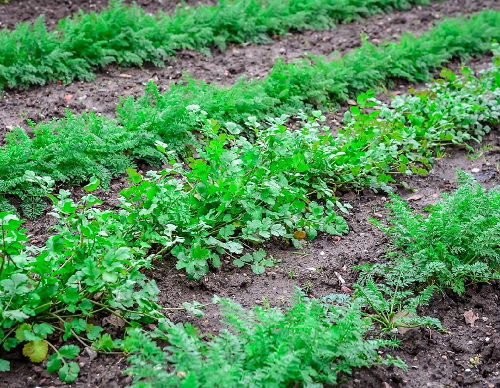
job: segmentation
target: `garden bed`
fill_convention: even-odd
[[[500,9],[495,1],[449,0],[407,10],[372,16],[368,19],[338,26],[335,30],[286,34],[265,45],[249,44],[232,46],[224,52],[214,51],[210,58],[193,51],[182,51],[163,68],[148,65],[141,69],[112,66],[99,72],[95,81],[30,87],[24,91],[9,90],[0,98],[0,132],[18,125],[26,128],[27,120],[40,121],[64,116],[67,107],[77,114],[90,110],[113,118],[118,97],[142,96],[146,82],[153,79],[163,92],[186,71],[196,79],[229,86],[243,75],[251,79],[262,79],[268,74],[276,58],[281,56],[286,62],[309,53],[325,56],[336,50],[343,54],[360,45],[359,33],[366,33],[370,41],[376,44],[386,39],[397,40],[403,32],[424,33],[441,18],[488,9]],[[171,310],[167,315],[174,323],[191,323],[202,332],[217,335],[222,329],[219,306],[212,303],[213,295],[230,298],[245,307],[289,307],[298,286],[311,298],[320,298],[333,293],[352,294],[359,274],[355,266],[385,262],[390,239],[368,220],[374,218],[384,222],[388,215],[388,194],[365,189],[339,192],[340,201],[353,205],[346,217],[350,232],[344,235],[322,234],[299,249],[275,238],[260,245],[276,263],[258,276],[247,266],[238,269],[225,257],[222,267],[206,273],[198,280],[191,280],[183,270],[176,269],[174,260],[154,260],[153,268],[143,270],[147,277],[156,281],[159,289],[159,305]],[[402,341],[397,349],[385,349],[380,353],[400,357],[408,366],[408,371],[384,365],[354,370],[353,376],[342,375],[338,385],[346,387],[497,387],[500,383],[500,285],[497,279],[488,284],[473,284],[460,296],[450,292],[437,293],[429,305],[421,309],[422,314],[440,319],[445,331],[417,328],[400,331],[397,336]],[[500,137],[498,124],[472,151],[459,147],[447,148],[447,154],[438,157],[428,175],[414,175],[396,179],[395,191],[415,209],[421,212],[457,187],[455,170],[462,170],[472,175],[483,187],[490,189],[500,184]],[[132,378],[122,373],[129,367],[125,354],[106,355],[84,350],[76,360],[81,369],[78,379],[70,385],[62,382],[39,365],[28,363],[19,348],[6,358],[11,362],[11,371],[0,373],[0,385],[11,387],[45,387],[60,386],[89,387],[125,387],[132,383]],[[10,27],[14,21],[34,19],[41,10],[30,3],[13,0],[10,4],[0,6],[0,21]],[[25,224],[34,244],[41,245],[53,233],[46,229],[55,221],[46,214]],[[104,201],[104,208],[116,209],[118,192],[130,184],[124,176],[112,179],[109,190],[98,190],[94,193]],[[380,100],[389,101],[391,96],[403,94],[411,88],[422,90],[422,84],[396,81],[391,89],[378,95]],[[74,11],[72,3],[64,10],[59,1],[45,2],[49,23]],[[123,323],[100,315],[98,325],[119,336],[123,334]],[[327,123],[336,131],[340,126],[340,115],[356,102],[349,100],[336,112],[327,114]],[[491,64],[491,55],[473,57],[466,62],[475,72]],[[195,301],[203,305],[204,317],[197,317],[177,307]],[[82,185],[62,187],[70,189],[73,199],[85,195]],[[103,1],[78,3],[85,10],[101,9]],[[137,4],[153,12],[158,7],[153,1],[142,1]],[[461,64],[455,60],[448,66],[457,71]],[[150,170],[150,166],[141,162],[139,172]],[[34,13],[19,14],[29,4]],[[171,11],[173,2],[161,5]],[[53,343],[65,344],[61,337]]]

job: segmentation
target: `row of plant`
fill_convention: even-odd
[[[206,146],[199,148],[197,157],[189,160],[189,167],[173,160],[166,169],[143,176],[129,169],[131,186],[123,191],[118,211],[102,209],[101,202],[91,193],[76,203],[66,190],[50,197],[55,205],[51,214],[57,221],[54,233],[43,246],[31,245],[17,215],[0,212],[0,344],[8,352],[22,344],[24,354],[36,362],[44,361],[50,348],[52,353],[47,364],[48,371],[57,371],[64,381],[73,381],[78,373],[79,366],[73,361],[82,346],[91,346],[98,351],[110,351],[119,345],[99,326],[101,316],[110,314],[135,327],[140,323],[154,323],[167,312],[155,303],[158,291],[154,282],[146,279],[141,270],[150,267],[152,259],[175,256],[178,269],[185,269],[191,277],[197,278],[228,260],[237,266],[250,265],[257,274],[273,263],[260,251],[255,252],[255,244],[274,238],[283,239],[297,245],[321,231],[332,234],[347,232],[347,223],[335,212],[349,209],[334,196],[339,187],[360,186],[385,187],[395,174],[423,173],[432,162],[432,155],[443,145],[481,137],[489,129],[480,124],[498,121],[498,68],[475,79],[466,68],[462,78],[445,71],[447,79],[437,83],[428,92],[395,98],[392,108],[374,101],[370,94],[361,95],[358,100],[360,107],[352,107],[346,118],[346,128],[335,138],[315,119],[309,119],[289,131],[284,125],[285,118],[273,120],[268,129],[258,129],[259,123],[251,121],[256,138],[254,142],[219,133],[219,124],[202,116],[200,130],[208,140]],[[359,357],[354,366],[380,362],[373,350],[387,342],[360,342],[362,349],[357,352],[351,347],[370,326],[352,315],[350,311],[336,310],[331,312],[357,327],[340,351],[342,360]],[[322,322],[321,335],[334,335],[337,330]],[[58,348],[52,341],[61,338],[77,342]],[[318,309],[317,305],[302,301],[300,309]],[[90,192],[97,189],[100,181],[96,180],[84,188]],[[123,350],[131,352],[138,343],[131,339],[127,346]],[[7,370],[8,362],[1,361],[0,367]],[[337,320],[328,313],[331,324]],[[162,144],[158,144],[160,151],[166,152]],[[321,320],[324,316],[317,312],[316,318]],[[350,364],[342,364],[345,372]],[[311,369],[311,379],[317,374]],[[308,319],[305,311],[301,319]]]
[[[122,173],[139,161],[155,166],[165,163],[166,157],[154,147],[156,141],[164,141],[166,149],[176,151],[179,157],[189,157],[200,142],[204,144],[203,129],[207,121],[200,117],[200,105],[211,120],[209,125],[217,127],[226,134],[242,134],[255,141],[255,122],[264,120],[268,116],[275,117],[303,109],[309,113],[312,107],[327,107],[353,97],[371,87],[387,84],[399,78],[415,81],[425,80],[433,68],[454,57],[464,58],[470,55],[487,51],[491,46],[491,38],[500,38],[497,26],[500,22],[500,12],[483,12],[466,19],[462,18],[447,20],[418,38],[408,35],[399,42],[376,47],[368,43],[339,60],[328,62],[317,58],[312,66],[307,60],[286,65],[279,62],[265,81],[242,81],[230,88],[220,88],[191,80],[184,84],[177,84],[164,94],[158,93],[156,85],[150,84],[144,97],[135,100],[130,97],[117,107],[117,118],[112,120],[92,114],[70,115],[63,119],[34,125],[30,136],[19,127],[8,133],[0,150],[0,200],[4,209],[9,206],[3,195],[16,195],[21,197],[24,216],[35,217],[43,211],[45,204],[41,198],[55,182],[74,185],[96,178],[100,180],[103,187],[107,187],[112,177]],[[445,104],[445,112],[453,108]]]
[[[263,42],[270,40],[271,36],[294,30],[333,28],[336,23],[345,23],[391,9],[405,9],[416,4],[428,4],[430,0],[265,0],[221,0],[215,5],[202,5],[195,8],[177,7],[172,16],[161,12],[151,16],[137,6],[129,7],[119,2],[112,2],[111,6],[99,13],[79,14],[60,21],[54,31],[47,31],[43,18],[32,24],[26,23],[18,24],[14,31],[2,30],[0,36],[0,89],[22,87],[54,81],[70,82],[75,79],[86,80],[94,79],[94,70],[114,62],[122,66],[140,66],[147,62],[162,65],[166,59],[180,49],[202,50],[208,53],[210,48],[215,46],[223,51],[228,43]]]
[[[231,301],[217,298],[213,301],[221,305],[227,330],[214,337],[203,335],[190,325],[175,324],[157,314],[157,328],[149,332],[137,327],[128,329],[123,341],[101,334],[102,329],[78,319],[67,320],[59,330],[66,330],[65,339],[78,334],[88,338],[96,349],[122,351],[130,355],[128,372],[140,387],[196,386],[281,386],[289,384],[336,383],[353,369],[384,363],[404,367],[404,362],[381,354],[384,347],[397,345],[397,341],[372,330],[390,331],[400,327],[406,328],[423,326],[441,328],[438,319],[418,316],[417,308],[428,303],[435,290],[451,289],[463,293],[465,283],[500,279],[500,256],[497,248],[499,241],[500,191],[496,189],[486,191],[469,177],[462,176],[462,185],[456,192],[435,205],[428,216],[412,213],[401,199],[394,198],[390,205],[393,215],[389,227],[384,227],[392,241],[392,248],[387,255],[393,259],[386,264],[365,268],[362,278],[354,287],[356,291],[354,297],[334,294],[322,299],[309,299],[299,292],[291,308],[284,310],[258,307],[249,312]],[[46,359],[49,344],[44,337],[55,330],[46,325],[23,324],[16,331],[16,337],[25,342],[24,353],[34,361]],[[74,345],[66,345],[52,354],[47,364],[50,371],[58,370],[61,378],[69,382],[76,377],[78,366],[71,360],[77,356],[79,349]],[[368,333],[376,339],[366,340]],[[169,343],[163,350],[163,342]]]
[[[403,361],[387,356],[382,358],[383,347],[397,345],[396,335],[383,334],[399,328],[428,327],[442,329],[439,319],[418,315],[419,307],[427,305],[436,290],[444,291],[451,289],[461,295],[466,284],[500,279],[500,189],[496,188],[486,191],[470,177],[462,173],[460,177],[461,185],[455,192],[432,206],[428,215],[415,214],[400,198],[394,196],[389,206],[392,214],[389,225],[382,227],[391,240],[387,264],[364,267],[360,280],[354,285],[355,295],[333,294],[321,299],[309,299],[299,292],[296,300],[289,309],[257,307],[249,311],[229,300],[214,299],[221,304],[225,327],[217,336],[203,335],[190,325],[175,325],[167,320],[162,320],[154,331],[147,332],[139,328],[130,328],[124,340],[115,345],[130,354],[128,373],[134,377],[135,387],[208,387],[212,386],[245,387],[278,387],[295,385],[336,384],[355,368],[370,366],[382,363],[405,367]],[[373,339],[366,340],[368,332]]]

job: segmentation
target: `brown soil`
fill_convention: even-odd
[[[44,15],[46,23],[51,30],[60,19],[70,16],[81,10],[87,13],[92,11],[97,12],[107,7],[110,2],[109,0],[11,0],[6,4],[0,4],[0,28],[13,29],[18,22],[30,22],[36,20],[40,15]],[[176,6],[185,4],[191,6],[195,6],[201,3],[214,3],[214,1],[186,0],[135,0],[136,4],[151,13],[159,11],[170,13],[174,10]],[[134,0],[125,0],[124,4],[133,4]]]
[[[95,82],[75,82],[69,85],[50,84],[42,87],[34,87],[24,91],[10,91],[0,98],[0,134],[14,126],[26,126],[26,119],[36,122],[63,116],[67,108],[75,112],[93,111],[110,116],[114,116],[116,104],[122,96],[138,96],[143,94],[144,87],[149,80],[154,80],[163,91],[174,81],[180,79],[185,72],[197,79],[227,85],[231,84],[244,75],[249,78],[262,78],[268,73],[277,58],[289,61],[309,53],[317,55],[328,55],[335,51],[342,53],[360,45],[360,34],[365,33],[375,44],[385,39],[395,39],[405,32],[417,32],[425,31],[442,18],[475,12],[484,9],[500,9],[500,3],[495,0],[448,0],[443,2],[433,2],[429,7],[417,7],[412,10],[376,15],[366,20],[338,26],[335,30],[321,31],[311,31],[278,37],[271,43],[262,45],[251,44],[240,46],[232,46],[223,52],[214,52],[211,57],[207,57],[198,52],[184,51],[165,64],[163,68],[148,66],[142,69],[110,67],[99,73]],[[66,102],[65,98],[71,97],[70,101]]]
[[[287,305],[296,287],[301,287],[314,297],[345,291],[342,287],[352,288],[357,276],[352,266],[383,261],[388,242],[386,237],[368,222],[369,217],[385,217],[387,196],[367,191],[346,193],[342,198],[354,206],[348,218],[350,233],[340,239],[323,235],[299,251],[276,243],[270,243],[264,248],[279,262],[264,275],[254,275],[248,268],[234,269],[226,262],[222,270],[210,273],[199,282],[189,281],[184,274],[176,270],[173,262],[159,262],[148,275],[156,280],[161,291],[160,302],[165,307],[178,307],[182,302],[195,300],[207,304],[205,316],[200,319],[178,312],[169,317],[176,322],[190,321],[204,331],[217,332],[220,328],[218,309],[210,303],[213,295],[232,298],[246,307],[267,303],[273,306]],[[173,71],[187,70],[198,77],[215,82],[227,77],[222,69],[239,68],[234,74],[228,71],[227,76],[231,81],[243,73],[253,77],[264,75],[276,56],[295,57],[308,50],[323,55],[334,49],[345,51],[359,44],[359,32],[367,31],[371,38],[380,39],[400,34],[404,30],[420,31],[430,26],[436,17],[481,9],[499,7],[495,1],[450,0],[425,8],[375,17],[367,21],[341,26],[336,31],[314,32],[286,36],[268,45],[235,47],[224,53],[215,53],[214,58],[206,58],[196,53],[183,53],[168,69],[112,69],[98,76],[96,83],[75,83],[69,86],[53,85],[8,94],[0,103],[0,118],[3,126],[23,123],[14,112],[25,110],[30,118],[37,120],[60,115],[66,106],[63,99],[65,94],[75,94],[69,105],[73,110],[93,109],[111,115],[118,95],[141,94],[145,80],[155,77],[166,84]],[[472,285],[463,296],[438,295],[424,313],[441,319],[448,333],[414,329],[401,336],[401,348],[387,352],[401,358],[410,366],[408,371],[385,367],[357,370],[353,377],[345,379],[344,387],[500,387],[500,288],[497,282],[490,285]],[[398,193],[408,200],[418,211],[438,200],[440,194],[455,188],[455,169],[461,169],[473,174],[486,188],[500,184],[500,134],[497,127],[483,142],[491,147],[479,149],[474,157],[465,151],[455,149],[446,157],[438,161],[429,175],[406,178],[405,182],[414,190],[398,189]],[[125,356],[98,356],[94,359],[85,354],[78,358],[82,371],[74,387],[124,387],[130,383],[130,378],[121,374],[127,365]],[[45,371],[43,366],[27,363],[20,353],[12,356],[12,372],[0,374],[0,387],[40,387],[67,386]],[[30,231],[41,241],[48,227],[45,220],[30,224]],[[108,197],[108,205],[112,206],[123,180],[116,180]],[[480,317],[472,327],[465,323],[463,312],[471,310]],[[481,68],[486,61],[478,60],[474,68]],[[122,73],[131,74],[132,78],[118,77]],[[402,84],[398,91],[404,91],[407,86]]]

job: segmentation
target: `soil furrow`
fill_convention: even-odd
[[[416,33],[426,30],[443,18],[470,13],[485,9],[500,9],[500,4],[494,0],[449,0],[442,2],[437,2],[425,7],[417,7],[410,10],[376,15],[366,20],[338,26],[335,30],[321,31],[310,31],[278,37],[273,42],[263,45],[250,44],[241,46],[233,46],[224,52],[214,52],[210,58],[198,52],[184,51],[166,63],[164,68],[149,66],[142,69],[111,67],[98,74],[94,82],[75,82],[69,85],[52,84],[23,91],[8,91],[0,100],[0,133],[18,125],[24,126],[29,119],[36,122],[63,116],[67,108],[77,113],[90,110],[110,116],[114,114],[116,104],[121,96],[137,96],[143,93],[145,85],[150,79],[160,85],[161,90],[165,90],[173,82],[181,78],[183,73],[188,73],[196,79],[226,85],[233,83],[243,75],[249,78],[262,78],[268,73],[276,59],[280,57],[287,61],[300,57],[307,53],[318,55],[327,55],[335,51],[343,53],[360,45],[361,41],[360,36],[365,33],[373,43],[378,43],[385,39],[395,40],[406,31]]]

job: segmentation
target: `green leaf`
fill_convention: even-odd
[[[56,352],[49,357],[49,358],[47,362],[47,371],[50,373],[52,373],[59,370],[61,368],[62,364],[62,362]]]
[[[72,359],[78,356],[80,349],[78,346],[74,345],[66,345],[61,347],[58,351],[61,357],[63,357],[67,359]]]
[[[5,372],[10,371],[10,362],[6,360],[0,359],[0,372]]]
[[[110,351],[113,350],[114,346],[113,340],[111,336],[107,333],[104,333],[98,340],[92,344],[95,349],[100,350]]]
[[[89,327],[87,327],[87,338],[92,341],[98,339],[101,334],[103,330],[103,328],[99,326],[89,325]]]
[[[32,332],[32,325],[26,323],[22,323],[24,324],[19,325],[17,329],[16,328],[15,337],[21,342],[23,342],[27,340],[26,337],[26,332]]]
[[[102,277],[105,282],[112,283],[116,282],[118,279],[118,275],[116,272],[112,273],[108,272],[103,272]]]
[[[33,332],[39,336],[43,338],[45,338],[49,335],[53,333],[55,329],[52,325],[46,323],[42,323],[33,326]]]
[[[83,189],[87,192],[92,192],[96,190],[100,185],[101,181],[97,178],[93,178],[89,184],[83,187]]]
[[[256,263],[251,266],[252,270],[255,274],[261,274],[265,273],[265,267]]]
[[[243,249],[243,246],[240,244],[236,242],[227,242],[228,250],[232,253],[238,254],[242,253]]]
[[[130,169],[126,169],[126,171],[131,182],[135,184],[137,184],[141,182],[143,178],[141,174],[138,173],[135,169],[129,168]]]
[[[59,370],[58,374],[60,379],[65,382],[70,383],[76,380],[80,371],[80,368],[78,364],[74,362],[68,362],[70,363],[65,363]]]

